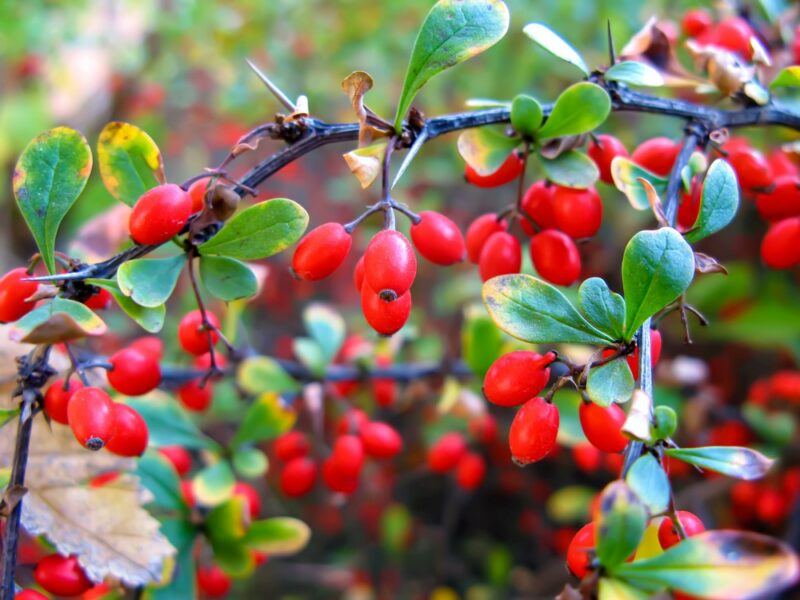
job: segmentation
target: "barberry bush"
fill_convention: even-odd
[[[107,122],[91,144],[77,128],[61,125],[37,134],[15,158],[11,185],[18,212],[37,251],[0,277],[0,316],[7,394],[0,416],[2,598],[178,598],[312,594],[316,597],[375,597],[760,598],[795,592],[800,572],[800,471],[796,463],[796,405],[800,401],[798,271],[800,263],[800,160],[798,154],[800,66],[798,11],[775,2],[693,9],[643,22],[619,45],[612,18],[602,24],[604,60],[590,62],[567,27],[538,21],[518,25],[502,0],[438,0],[420,24],[392,115],[366,104],[385,83],[358,69],[341,80],[352,121],[335,124],[310,96],[288,96],[252,61],[250,67],[281,107],[276,117],[231,135],[220,160],[182,181],[167,178],[167,155],[134,119]],[[553,95],[541,93],[533,70],[524,89],[503,89],[498,99],[470,98],[461,113],[427,114],[425,88],[468,59],[480,81],[482,52],[522,40],[530,56],[547,55],[567,83]],[[318,196],[301,203],[263,191],[301,159],[335,142],[347,146],[342,161],[362,189],[333,211]],[[407,182],[427,162],[428,143],[444,136],[463,162],[458,171],[437,168],[428,186],[464,179],[460,191],[438,204]],[[116,204],[74,228],[59,231],[90,195],[93,173]],[[639,122],[662,118],[666,135],[639,135]],[[29,56],[13,72],[23,81],[42,74]],[[481,206],[467,212],[457,196],[468,188]],[[307,172],[294,187],[326,177],[322,167]],[[308,300],[323,289],[329,301]]]

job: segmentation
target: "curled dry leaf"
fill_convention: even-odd
[[[388,144],[388,140],[382,140],[374,144],[354,150],[343,155],[346,162],[351,171],[360,182],[362,189],[366,189],[377,177],[380,174],[385,154]]]
[[[22,524],[30,534],[46,536],[62,554],[75,554],[89,577],[96,582],[111,576],[133,587],[161,581],[165,561],[175,554],[175,549],[159,531],[159,522],[141,507],[152,495],[140,485],[138,478],[124,473],[136,467],[133,459],[119,457],[106,452],[90,452],[79,445],[68,427],[52,423],[52,432],[41,418],[34,420],[26,480],[27,493],[22,500]],[[17,427],[10,425],[0,430],[0,466],[10,466]],[[121,472],[119,477],[99,487],[91,487],[87,481],[100,473]]]
[[[587,134],[580,134],[582,135],[560,137],[547,140],[541,147],[540,152],[541,156],[548,159],[554,159],[563,154],[569,151],[580,147],[584,145],[587,138]]]
[[[620,53],[620,60],[634,60],[643,62],[652,66],[664,77],[664,85],[672,87],[693,87],[702,82],[685,69],[678,61],[673,44],[667,36],[658,26],[657,19],[653,17],[629,40]]]
[[[695,269],[698,274],[719,273],[728,274],[726,268],[713,257],[704,253],[699,252],[695,252]]]
[[[727,96],[731,96],[744,91],[745,86],[755,83],[755,68],[741,62],[735,54],[720,47],[701,45],[690,39],[685,43],[688,50],[698,68],[706,72],[709,80],[721,93]]]
[[[649,205],[655,216],[658,223],[662,226],[669,227],[669,222],[663,208],[661,200],[655,188],[647,179],[641,177],[637,179],[642,186],[647,197]]]
[[[650,441],[650,427],[653,399],[645,392],[640,389],[636,389],[633,394],[629,411],[622,428],[622,432],[632,438],[643,441]]]

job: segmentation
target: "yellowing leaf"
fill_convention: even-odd
[[[98,140],[98,164],[103,183],[113,197],[132,207],[141,195],[148,190],[166,181],[160,152],[156,144],[148,134],[136,126],[129,123],[115,121],[107,124],[100,133]]]

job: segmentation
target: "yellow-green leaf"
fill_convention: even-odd
[[[114,121],[107,124],[100,133],[98,140],[98,165],[104,185],[113,197],[132,207],[141,195],[148,190],[165,182],[163,163],[159,148],[148,134],[138,127],[129,123]]]
[[[266,553],[271,556],[283,556],[295,554],[300,551],[306,546],[311,535],[309,527],[302,521],[289,517],[276,517],[257,521],[251,525],[244,537],[244,543],[251,549]]]
[[[107,327],[100,317],[82,303],[62,298],[56,298],[35,309],[14,323],[9,333],[9,337],[14,341],[29,343],[56,343],[69,341],[87,336],[98,336],[106,333]]]

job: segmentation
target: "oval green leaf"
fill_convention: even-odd
[[[769,85],[770,89],[781,88],[793,88],[800,87],[800,65],[794,65],[782,69]]]
[[[595,84],[587,82],[581,82],[572,85],[562,92],[556,101],[550,114],[538,134],[542,139],[572,135],[577,135],[591,131],[604,122],[611,110],[611,102],[607,92],[601,87]]]
[[[623,288],[626,305],[626,340],[630,340],[644,321],[676,299],[689,287],[694,275],[694,255],[691,248],[677,231],[671,228],[662,228],[654,231],[640,231],[628,242],[623,256],[622,267]]]
[[[482,378],[493,362],[500,356],[504,341],[502,333],[495,325],[481,305],[471,306],[466,310],[461,333],[461,342],[463,359],[470,368],[478,377]]]
[[[150,189],[166,182],[160,149],[148,134],[137,126],[124,122],[114,121],[105,125],[99,135],[97,147],[99,169],[104,185],[112,196],[130,206],[134,205],[140,196]]]
[[[226,302],[254,296],[258,290],[258,281],[252,270],[244,263],[235,259],[221,256],[200,256],[200,275],[204,285],[210,294]]]
[[[251,549],[266,553],[271,556],[284,556],[299,553],[307,544],[311,535],[311,529],[302,521],[289,517],[275,517],[253,522],[244,537],[244,543]]]
[[[35,344],[49,344],[70,341],[88,336],[101,336],[107,331],[107,326],[99,316],[83,304],[72,300],[59,298],[54,299],[35,309],[14,323],[9,332],[9,338],[14,341]]]
[[[702,186],[701,204],[698,216],[691,230],[684,235],[688,242],[694,243],[720,230],[729,224],[735,216],[739,205],[739,189],[737,177],[732,167],[724,159],[718,159],[711,164]]]
[[[141,306],[152,308],[162,305],[168,300],[175,288],[179,276],[183,267],[186,263],[185,255],[178,255],[173,257],[153,259],[136,259],[125,262],[119,268],[117,272],[117,281],[120,291]]]
[[[297,416],[295,412],[286,406],[278,395],[274,393],[268,392],[262,394],[252,402],[245,415],[233,440],[233,445],[254,442],[259,442],[272,439],[289,430],[295,423]]]
[[[599,514],[596,521],[596,550],[599,561],[605,568],[610,569],[623,562],[635,551],[643,537],[648,518],[647,511],[637,494],[623,481],[619,480],[609,483],[601,494],[599,502]]]
[[[315,303],[308,306],[303,312],[303,322],[312,339],[318,343],[322,350],[326,362],[331,362],[338,352],[345,338],[345,322],[341,315],[329,306],[321,303]]]
[[[544,281],[526,274],[513,274],[493,278],[483,284],[483,300],[492,318],[499,327],[511,335],[525,341],[536,343],[579,343],[605,345],[614,341],[609,335],[592,326],[557,288]]]
[[[670,448],[665,450],[665,454],[696,466],[718,472],[733,477],[746,480],[754,480],[763,477],[772,465],[774,461],[768,458],[759,452],[746,447],[730,446],[708,446],[706,447],[684,448]]]
[[[192,480],[192,490],[198,502],[206,506],[217,506],[229,500],[232,496],[236,481],[235,476],[228,462],[224,460],[218,460],[217,462],[201,470]]]
[[[488,175],[495,172],[503,164],[510,154],[521,142],[520,138],[509,137],[500,129],[494,127],[487,126],[468,129],[460,134],[457,141],[457,146],[459,153],[468,165],[481,175]]]
[[[579,53],[566,41],[546,26],[540,23],[530,23],[523,28],[523,32],[540,47],[554,56],[577,67],[587,76],[589,75],[589,70]]]
[[[651,66],[641,62],[635,61],[624,61],[616,64],[606,71],[604,76],[606,80],[615,81],[635,86],[654,87],[658,87],[664,85],[664,80],[660,72]]]
[[[639,497],[646,506],[651,517],[661,514],[669,508],[671,487],[669,480],[662,466],[652,454],[646,453],[636,460],[630,469],[625,479],[627,484]]]
[[[602,331],[617,339],[621,339],[624,333],[625,317],[625,302],[622,296],[610,290],[604,279],[597,277],[592,277],[584,281],[580,286],[578,291],[581,310],[591,324]]]
[[[593,185],[599,177],[599,171],[595,163],[585,154],[576,150],[571,150],[551,159],[540,156],[542,166],[549,180],[559,185],[573,188],[584,189]]]
[[[267,392],[274,392],[278,393],[298,391],[301,387],[280,365],[275,359],[265,356],[252,356],[241,362],[237,370],[236,379],[237,385],[248,394],[257,395]]]
[[[446,69],[466,60],[491,47],[505,35],[509,25],[509,11],[501,0],[439,0],[428,13],[415,41],[395,117],[395,129],[400,131],[403,120],[416,94],[429,79]]]
[[[269,462],[265,453],[257,448],[240,448],[233,454],[233,465],[236,472],[243,477],[247,479],[255,479],[263,476],[267,471],[269,466]]]
[[[519,94],[513,100],[510,112],[510,118],[512,125],[517,132],[530,138],[535,136],[542,123],[543,117],[543,112],[540,103],[533,97],[523,94]]]
[[[598,405],[606,407],[613,403],[625,403],[630,399],[635,387],[634,379],[626,359],[621,357],[598,367],[591,368],[588,375],[586,385],[586,392],[591,401]]]
[[[13,191],[19,208],[32,234],[41,254],[44,263],[50,273],[55,273],[54,247],[58,229],[64,217],[84,189],[92,168],[92,155],[89,145],[80,133],[68,127],[57,127],[39,135],[30,142],[17,161],[13,175]]]
[[[164,304],[153,307],[145,307],[135,303],[132,299],[121,292],[116,282],[111,280],[91,279],[87,279],[86,282],[105,289],[111,293],[117,303],[127,315],[144,329],[150,333],[158,333],[163,327],[166,314],[166,308]]]
[[[210,240],[199,247],[201,255],[218,255],[247,260],[255,260],[271,256],[294,244],[302,235],[308,225],[308,214],[302,206],[289,199],[278,198],[259,203],[247,208],[236,215]]]

